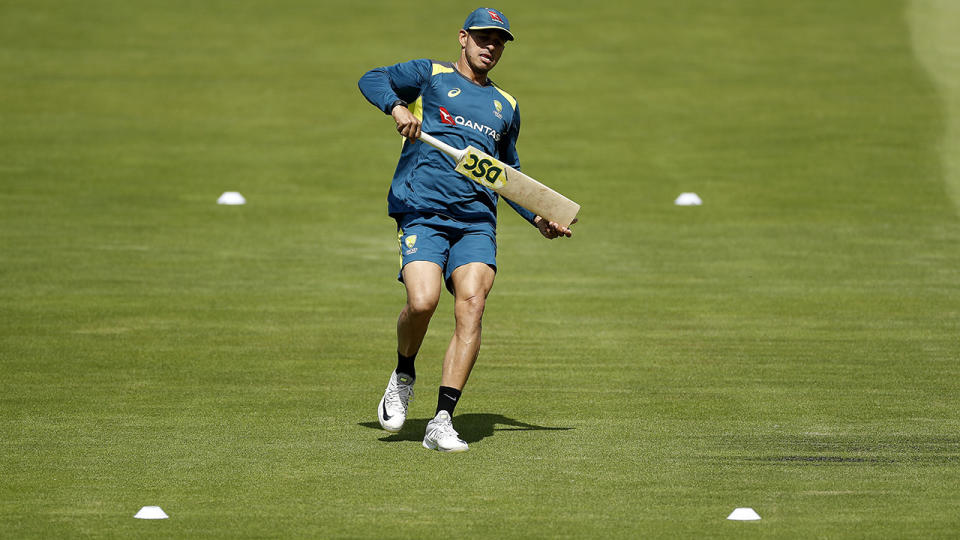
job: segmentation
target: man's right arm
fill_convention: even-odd
[[[358,84],[362,93],[369,102],[394,118],[397,131],[412,142],[419,138],[421,129],[421,121],[405,106],[418,98],[431,73],[432,63],[428,60],[414,60],[387,67],[375,68],[362,76]]]
[[[429,60],[415,60],[386,67],[381,67],[370,70],[361,77],[358,83],[360,91],[369,102],[386,114],[391,114],[398,101],[409,104],[418,98],[428,80],[433,66]]]

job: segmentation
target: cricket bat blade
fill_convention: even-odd
[[[545,185],[482,151],[470,146],[461,150],[447,144],[426,133],[421,132],[421,140],[453,158],[456,162],[455,170],[469,179],[493,190],[502,196],[546,219],[567,227],[574,221],[580,209],[580,205]]]

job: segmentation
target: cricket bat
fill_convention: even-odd
[[[580,209],[580,205],[534,179],[470,145],[464,149],[457,149],[422,131],[419,139],[451,157],[456,161],[455,170],[470,179],[495,191],[502,196],[546,219],[566,227],[572,223]]]

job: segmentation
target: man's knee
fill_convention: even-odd
[[[486,295],[481,293],[473,294],[461,299],[461,301],[466,308],[473,312],[482,312],[486,301]]]
[[[415,317],[431,317],[437,307],[439,302],[439,297],[430,295],[411,295],[407,300],[406,309],[409,315]]]
[[[402,272],[407,293],[407,301],[405,309],[408,315],[415,317],[430,317],[438,306],[442,281],[442,273],[440,267],[435,263],[424,261],[414,261],[405,266]]]
[[[466,295],[457,299],[457,306],[455,311],[455,315],[458,323],[465,324],[480,324],[485,307],[486,296],[483,294],[476,294],[474,295]]]

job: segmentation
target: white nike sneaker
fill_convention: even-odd
[[[468,446],[466,442],[461,439],[452,424],[452,419],[447,411],[441,410],[433,419],[428,422],[422,445],[426,448],[443,452],[463,452],[468,450]]]
[[[405,421],[408,409],[408,402],[414,399],[413,387],[415,379],[404,374],[400,375],[395,370],[391,375],[388,385],[378,407],[378,419],[382,427],[389,432],[399,432]]]

